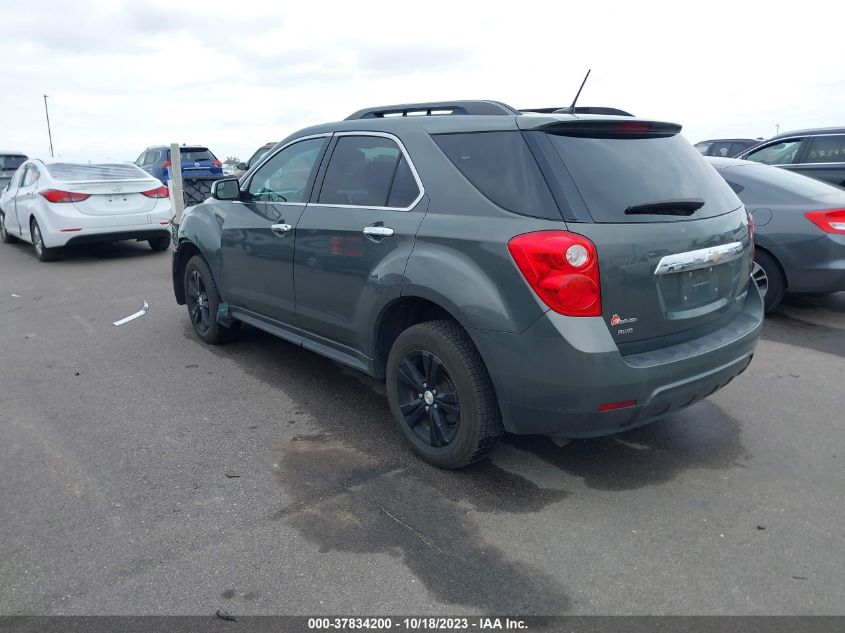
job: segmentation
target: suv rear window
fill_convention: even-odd
[[[493,132],[459,133],[431,135],[435,142],[462,174],[485,196],[500,207],[519,214],[559,220],[561,216],[541,172],[520,131],[497,131]]]
[[[737,209],[741,204],[729,186],[696,150],[682,137],[677,135],[655,138],[596,138],[567,136],[550,133],[548,137],[572,178],[594,221],[608,223],[670,221],[698,219],[719,215]],[[685,199],[700,199],[705,203],[690,215],[627,215],[627,207]]]
[[[181,161],[211,161],[215,160],[214,155],[206,148],[180,148]]]

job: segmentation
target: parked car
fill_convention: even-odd
[[[183,178],[218,178],[223,176],[222,162],[205,146],[180,146],[182,173]],[[136,165],[165,184],[169,182],[172,166],[169,146],[161,145],[147,148],[135,161]]]
[[[711,163],[742,200],[755,222],[755,263],[752,275],[763,297],[767,312],[780,304],[785,292],[804,293],[831,293],[845,290],[845,190],[792,172],[744,160],[710,158]]]
[[[171,207],[166,186],[131,163],[92,164],[88,163],[70,163],[59,160],[44,161],[33,159],[24,162],[0,197],[0,237],[5,244],[19,240],[32,243],[38,260],[47,261],[57,258],[60,248],[67,245],[100,242],[112,242],[131,239],[148,241],[152,250],[163,251],[171,244],[170,231]]]
[[[698,142],[694,146],[703,156],[733,157],[745,150],[759,144],[762,139],[749,139],[738,138],[734,139],[714,139]]]
[[[27,160],[27,156],[21,152],[9,151],[0,150],[0,193],[4,189],[17,169]]]
[[[367,109],[343,121],[302,129],[273,148],[271,156],[243,178],[217,180],[210,199],[183,215],[172,265],[176,302],[186,305],[196,335],[210,345],[232,339],[242,321],[385,381],[390,409],[401,433],[420,456],[442,467],[458,468],[484,456],[504,431],[564,438],[601,436],[643,425],[710,395],[744,370],[751,361],[762,324],[763,300],[750,278],[752,237],[746,211],[731,189],[679,133],[680,125],[620,116],[523,113],[499,102],[420,103]]]
[[[781,134],[741,153],[736,157],[779,167],[845,188],[845,127],[802,130]]]
[[[276,142],[268,142],[257,149],[247,162],[238,164],[237,168],[232,175],[235,177],[239,178],[261,160],[267,152],[277,144]]]

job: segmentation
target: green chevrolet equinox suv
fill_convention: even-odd
[[[398,429],[420,457],[445,468],[463,467],[486,454],[504,432],[545,435],[557,439],[594,437],[632,429],[691,405],[727,384],[750,364],[762,325],[763,305],[755,284],[750,282],[753,224],[735,193],[679,133],[680,125],[625,116],[523,112],[493,100],[387,106],[362,110],[343,121],[303,129],[279,143],[242,177],[217,180],[210,199],[184,212],[172,266],[176,301],[185,305],[198,338],[212,345],[232,339],[243,322],[385,381],[390,408]]]

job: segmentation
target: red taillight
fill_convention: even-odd
[[[220,167],[222,166],[222,162],[219,160],[213,160],[211,164],[216,167]]]
[[[143,195],[150,198],[165,198],[169,196],[169,191],[167,186],[162,185],[158,188],[142,192]]]
[[[625,400],[627,401],[622,401],[610,403],[606,403],[601,405],[597,408],[597,411],[608,411],[631,407],[637,404],[637,400]]]
[[[845,234],[845,209],[813,212],[805,213],[805,217],[826,233],[839,234]]]
[[[83,201],[89,198],[91,194],[77,193],[54,189],[48,189],[37,192],[51,203],[67,203]]]
[[[517,266],[533,290],[548,307],[558,313],[570,316],[601,316],[600,280],[597,254],[595,246],[589,239],[580,235],[564,231],[540,231],[517,236],[508,241],[508,248]]]
[[[646,122],[626,121],[617,123],[613,127],[614,131],[618,132],[636,134],[643,134],[649,132],[651,128],[651,124]]]
[[[749,235],[752,261],[754,259],[755,251],[755,244],[754,240],[756,227],[754,218],[752,214],[748,212],[747,213]]]
[[[163,161],[160,165],[161,168],[163,169],[171,167],[172,163],[169,161]]]

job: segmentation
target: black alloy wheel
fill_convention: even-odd
[[[443,447],[453,442],[458,433],[461,420],[460,404],[455,384],[448,370],[441,359],[430,351],[414,350],[400,362],[398,376],[401,383],[399,393],[399,403],[405,422],[413,433],[422,441],[435,448]]]

